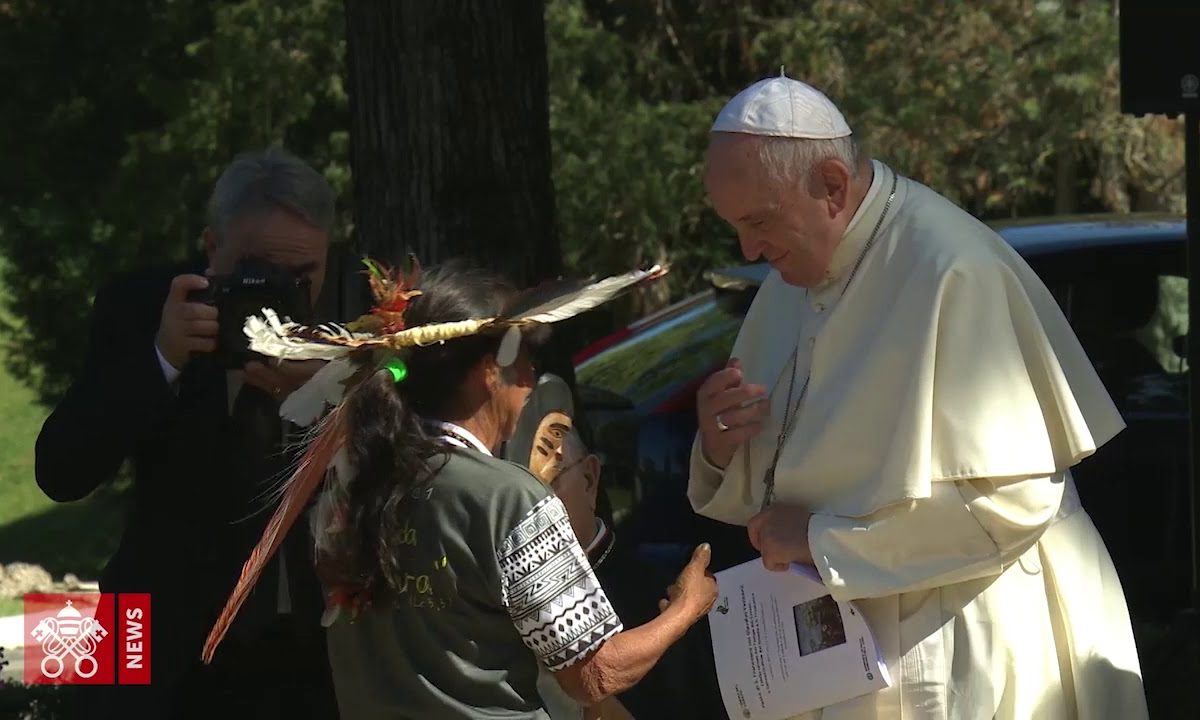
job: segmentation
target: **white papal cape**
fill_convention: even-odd
[[[776,471],[776,502],[800,504],[814,513],[808,535],[816,566],[837,600],[858,599],[887,656],[893,687],[803,716],[825,720],[875,718],[1004,719],[1105,718],[1133,720],[1147,716],[1139,664],[1123,592],[1105,545],[1078,501],[1069,469],[1125,427],[1055,300],[1025,262],[990,229],[930,189],[874,162],[872,187],[837,250],[825,283],[809,291],[788,285],[773,271],[757,294],[734,347],[747,381],[771,388],[771,419],[756,439],[739,449],[724,472],[708,464],[695,443],[688,494],[697,513],[742,525],[761,507],[766,472],[783,418],[794,350],[798,389],[812,372],[807,394]],[[862,252],[877,224],[879,233],[864,257]],[[861,267],[842,293],[860,255]]]

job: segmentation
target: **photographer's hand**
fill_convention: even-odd
[[[218,332],[217,309],[206,304],[189,302],[187,298],[189,292],[208,288],[208,279],[198,275],[185,274],[175,277],[172,281],[168,296],[163,306],[156,342],[159,352],[176,370],[182,370],[193,352],[212,352],[216,349]]]
[[[283,361],[277,365],[254,361],[248,362],[244,367],[246,384],[252,385],[263,390],[280,402],[310,379],[327,362],[322,360],[308,360],[306,361]]]

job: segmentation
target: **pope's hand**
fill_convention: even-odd
[[[765,389],[762,385],[744,384],[740,363],[736,358],[730,360],[726,367],[710,376],[700,387],[697,394],[697,412],[703,452],[706,459],[716,467],[725,468],[731,460],[737,448],[760,432],[770,408]]]
[[[774,571],[786,571],[792,563],[811,564],[812,558],[808,540],[808,532],[811,513],[798,505],[772,504],[765,510],[754,516],[748,524],[749,539],[754,548],[760,552],[766,569]]]

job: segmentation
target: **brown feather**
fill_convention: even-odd
[[[261,538],[252,551],[224,608],[211,629],[203,649],[202,659],[205,664],[211,663],[216,650],[267,564],[282,543],[288,532],[307,507],[309,499],[321,484],[334,457],[345,441],[345,416],[342,405],[338,405],[321,421],[320,426],[285,487],[280,504],[267,524]]]

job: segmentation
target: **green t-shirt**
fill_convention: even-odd
[[[404,544],[392,559],[405,581],[390,605],[379,602],[363,611],[353,623],[345,613],[328,628],[329,652],[342,719],[546,718],[536,687],[539,661],[555,672],[578,662],[623,628],[572,530],[562,501],[524,468],[473,449],[455,447],[433,480],[403,503],[395,518]]]

